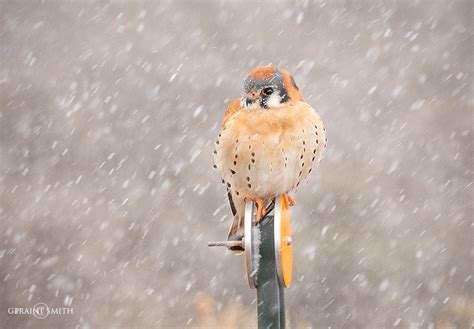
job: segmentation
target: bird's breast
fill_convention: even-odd
[[[313,163],[319,160],[321,150],[319,146],[325,144],[319,141],[323,132],[322,122],[312,108],[308,106],[302,106],[286,109],[251,111],[241,110],[226,122],[217,141],[215,163],[223,178],[230,189],[240,194],[255,194],[265,198],[293,190],[299,182],[309,174]]]

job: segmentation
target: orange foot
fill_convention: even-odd
[[[257,207],[256,221],[257,223],[264,217],[266,213],[266,209],[265,204],[263,199],[257,196],[250,194],[249,194],[245,197],[245,201],[253,201],[256,203]]]
[[[288,204],[290,207],[296,205],[296,201],[290,197],[287,193],[284,193],[283,196],[287,200]]]

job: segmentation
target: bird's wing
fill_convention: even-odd
[[[235,99],[229,104],[226,110],[223,121],[222,126],[225,126],[226,122],[232,117],[232,115],[241,110],[240,101],[240,99]],[[237,212],[232,196],[232,192],[228,187],[227,189],[227,194],[233,216],[235,216]],[[217,144],[219,144],[219,137],[217,140]],[[217,154],[217,151],[215,151],[215,154]],[[216,160],[215,160],[217,165],[218,164]]]
[[[232,198],[232,194],[230,190],[229,188],[227,193],[231,209],[233,216],[235,216],[237,211],[236,212],[236,208]]]
[[[240,101],[239,97],[230,103],[226,110],[223,121],[223,126],[225,125],[228,120],[229,119],[231,118],[233,114],[241,110]]]

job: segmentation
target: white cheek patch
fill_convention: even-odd
[[[280,108],[285,106],[281,102],[281,97],[279,93],[280,92],[276,92],[268,96],[266,103],[266,108],[261,107],[260,103],[262,99],[256,99],[253,103],[249,104],[248,105],[244,103],[244,100],[241,100],[241,105],[242,107],[247,109],[248,110],[263,110],[271,108]]]
[[[270,95],[267,100],[267,104],[268,108],[277,108],[282,107],[285,105],[281,103],[281,98],[279,94],[277,92]]]

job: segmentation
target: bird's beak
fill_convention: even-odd
[[[244,105],[247,107],[249,107],[254,101],[255,100],[249,97],[244,97]]]
[[[255,95],[251,95],[247,93],[245,93],[242,97],[241,101],[242,105],[242,106],[249,107],[253,104],[255,103],[256,99]]]

